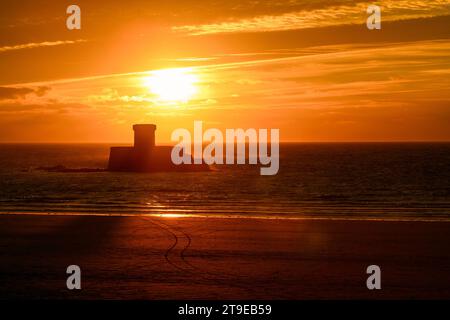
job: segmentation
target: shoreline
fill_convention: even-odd
[[[353,217],[321,216],[316,217],[308,216],[297,217],[291,216],[282,216],[276,215],[272,216],[266,215],[243,215],[207,214],[163,213],[159,214],[147,213],[111,213],[89,212],[0,212],[0,216],[53,216],[57,217],[60,216],[113,217],[149,217],[170,219],[177,218],[217,219],[242,219],[271,220],[297,220],[301,221],[305,220],[330,221],[368,221],[391,222],[446,222],[450,223],[450,217],[444,217],[440,218],[436,217],[427,218],[421,217],[416,218],[407,216],[407,217]]]

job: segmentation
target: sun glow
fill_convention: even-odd
[[[159,100],[166,102],[187,102],[197,93],[198,89],[196,85],[198,81],[198,77],[193,73],[191,68],[184,68],[182,69],[168,69],[153,71],[150,76],[144,79],[144,84],[149,88],[150,92],[156,95]]]

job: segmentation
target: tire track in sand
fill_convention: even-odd
[[[181,271],[192,275],[210,283],[212,282],[216,285],[233,287],[247,292],[251,297],[256,298],[258,297],[258,291],[254,289],[251,285],[246,286],[234,283],[239,276],[236,276],[224,273],[216,274],[218,273],[213,273],[193,265],[188,261],[185,255],[186,252],[192,243],[192,239],[189,234],[178,228],[170,226],[153,218],[145,217],[143,219],[153,224],[166,231],[173,239],[173,243],[166,251],[164,255],[165,259],[168,264]],[[199,283],[200,282],[193,279],[195,283]]]

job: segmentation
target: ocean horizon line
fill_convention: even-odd
[[[449,144],[450,140],[402,140],[384,141],[380,140],[378,141],[280,141],[279,144]],[[133,145],[133,141],[117,142],[50,142],[13,142],[4,142],[0,141],[0,145],[113,145],[111,146],[120,145]],[[158,144],[164,146],[173,146],[177,143],[173,142],[157,142]]]

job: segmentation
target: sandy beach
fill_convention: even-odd
[[[446,247],[450,241],[450,222],[311,220],[208,218],[189,218],[68,216],[0,215],[0,298],[127,299],[345,299],[450,298],[450,253]],[[73,264],[80,265],[82,272],[82,290],[66,290],[66,267]],[[382,289],[371,291],[366,288],[366,267],[372,264],[380,265],[382,272]]]

